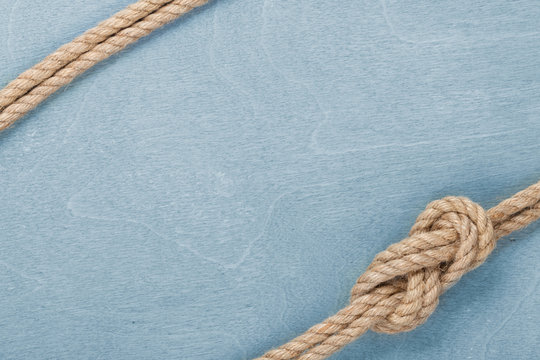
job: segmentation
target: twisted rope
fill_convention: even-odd
[[[325,359],[365,333],[368,329],[384,333],[396,333],[411,330],[425,322],[437,306],[440,295],[459,280],[464,274],[482,264],[494,248],[498,239],[526,226],[540,217],[540,181],[485,212],[481,206],[464,197],[448,197],[431,202],[417,219],[408,237],[380,252],[352,288],[350,304],[322,322],[310,328],[306,332],[278,348],[269,351],[257,360],[316,360]]]
[[[0,91],[0,131],[5,129],[38,105],[57,90],[71,82],[74,78],[90,68],[155,30],[197,7],[205,4],[209,0],[140,0],[114,15],[58,49],[36,65],[21,74]]]
[[[482,264],[494,248],[498,239],[526,226],[540,217],[540,181],[487,211],[480,206],[465,197],[447,197],[430,203],[417,219],[408,237],[379,253],[365,272],[358,279],[352,290],[350,304],[335,314],[284,345],[268,352],[256,360],[317,360],[326,358],[371,329],[378,332],[393,333],[408,331],[425,322],[437,306],[440,295],[459,280],[464,274]],[[60,48],[30,69],[24,72],[0,91],[0,131],[10,126],[56,91],[93,66],[158,28],[205,3],[209,0],[139,0]]]

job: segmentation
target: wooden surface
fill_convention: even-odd
[[[0,359],[248,359],[298,334],[346,304],[349,290],[376,253],[406,235],[415,218],[429,201],[448,195],[465,195],[487,207],[540,179],[540,9],[536,1],[278,1],[216,0],[87,73],[0,137]],[[489,260],[449,291],[427,324],[411,333],[392,336],[369,333],[333,359],[531,359],[539,355],[540,291],[539,285],[540,226],[535,225],[502,241]],[[128,0],[0,0],[0,84],[6,83],[54,49],[132,1]]]

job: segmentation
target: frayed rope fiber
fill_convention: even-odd
[[[440,295],[459,280],[464,274],[482,264],[493,250],[498,239],[524,227],[540,218],[540,181],[486,211],[479,205],[464,197],[448,197],[431,202],[417,219],[408,237],[379,253],[365,272],[358,279],[352,290],[350,304],[335,314],[284,345],[270,351],[256,360],[316,360],[325,359],[365,333],[368,329],[385,333],[396,333],[411,330],[424,322],[436,308]],[[56,91],[93,66],[158,28],[205,3],[209,0],[139,0],[60,48],[30,69],[24,72],[0,91],[0,131],[5,129],[38,105]]]

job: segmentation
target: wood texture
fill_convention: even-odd
[[[8,359],[44,358],[49,359],[247,359],[287,340],[339,309],[347,300],[351,286],[377,253],[407,234],[416,217],[429,201],[448,195],[467,196],[487,208],[539,179],[540,169],[540,57],[539,9],[534,1],[431,2],[365,1],[267,1],[216,0],[213,4],[152,35],[82,76],[0,137],[0,290],[0,357]],[[427,359],[440,358],[531,359],[540,347],[539,226],[534,226],[501,242],[486,264],[466,277],[446,294],[429,322],[412,333],[393,336],[369,334],[333,358],[338,359]],[[3,85],[65,42],[133,1],[0,0],[0,81]]]

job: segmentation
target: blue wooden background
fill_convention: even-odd
[[[467,195],[487,208],[540,178],[540,7],[537,1],[392,1],[283,1],[214,0],[211,4],[160,31],[82,76],[0,137],[0,359],[249,359],[294,336],[345,305],[352,285],[377,252],[405,236],[417,215],[429,201],[447,195]],[[393,336],[370,333],[332,359],[537,359],[540,350],[540,226],[535,225],[502,241],[486,264],[467,276],[444,296],[430,322],[413,332]],[[133,0],[0,0],[0,81],[2,85],[64,43]]]

